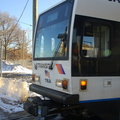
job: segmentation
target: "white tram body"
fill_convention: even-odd
[[[36,31],[34,39],[33,65],[33,77],[35,82],[30,86],[30,90],[34,92],[38,93],[55,101],[64,104],[93,103],[107,101],[116,101],[120,100],[120,12],[120,0],[66,0],[61,2],[57,5],[46,11],[39,16],[38,22],[36,26]]]

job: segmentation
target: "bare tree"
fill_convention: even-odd
[[[2,42],[4,53],[4,58],[5,60],[10,59],[25,59],[27,58],[23,56],[27,56],[28,51],[27,51],[28,42],[26,38],[25,30],[22,30],[18,24],[16,24],[16,20],[17,22],[16,18],[12,17],[9,17],[11,16],[7,13],[4,13],[0,12],[0,17],[1,15],[0,20],[0,40],[2,40]]]

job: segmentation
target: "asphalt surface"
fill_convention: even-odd
[[[39,115],[38,117],[35,117],[29,114],[25,111],[24,111],[13,113],[9,114],[11,113],[4,112],[1,108],[0,111],[0,120],[100,120],[102,120],[97,117],[89,118],[84,119],[86,118],[77,118],[70,116],[65,117],[65,118],[60,115],[61,114],[56,114],[49,116],[45,119],[46,118],[42,118],[40,119]]]
[[[28,113],[24,111],[14,113],[10,113],[4,112],[1,108],[0,110],[0,120],[40,120],[36,117],[34,117],[29,114]]]

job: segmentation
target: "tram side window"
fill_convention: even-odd
[[[108,57],[110,54],[109,41],[110,27],[106,25],[103,25],[99,23],[90,22],[86,22],[84,26],[83,38],[82,49],[82,56],[88,58],[99,58]]]

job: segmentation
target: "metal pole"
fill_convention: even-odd
[[[32,47],[33,45],[34,40],[33,42],[34,38],[35,28],[38,17],[38,0],[33,0],[33,32],[32,36],[33,34],[32,39],[33,37],[32,43]]]
[[[2,77],[2,39],[0,42],[0,77]]]

